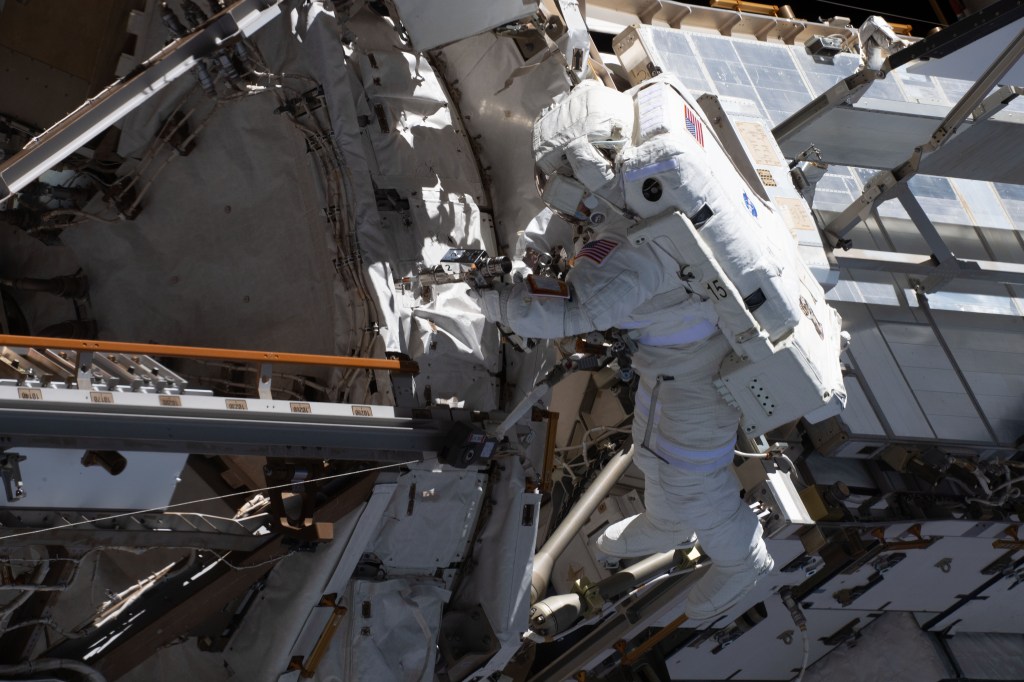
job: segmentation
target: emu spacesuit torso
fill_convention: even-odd
[[[626,224],[602,228],[577,253],[562,292],[545,287],[543,281],[532,279],[498,292],[484,294],[485,313],[492,319],[499,319],[523,337],[558,338],[613,328],[627,331],[638,345],[632,364],[641,378],[633,429],[635,443],[652,449],[669,462],[687,470],[708,471],[732,461],[738,415],[712,386],[713,377],[728,349],[716,326],[717,315],[711,302],[690,291],[678,275],[679,265],[655,245],[633,246],[625,236]]]

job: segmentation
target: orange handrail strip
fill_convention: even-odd
[[[198,347],[137,343],[8,335],[0,335],[0,345],[7,346],[45,348],[86,352],[108,352],[160,356],[229,360],[243,362],[298,364],[383,370],[415,374],[419,372],[418,364],[414,361],[340,356]]]

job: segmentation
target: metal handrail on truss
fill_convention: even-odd
[[[420,369],[415,361],[312,354],[276,352],[156,344],[7,335],[0,335],[0,346],[45,348],[76,351],[82,353],[121,353],[158,356],[224,360],[228,361],[311,365],[379,370],[416,374]]]

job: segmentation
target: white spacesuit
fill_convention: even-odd
[[[565,281],[533,275],[507,288],[477,292],[484,315],[525,337],[558,338],[613,328],[627,331],[639,346],[631,361],[640,378],[633,421],[634,461],[645,475],[645,513],[609,526],[596,543],[609,556],[639,556],[693,544],[694,534],[714,564],[689,593],[686,613],[693,619],[711,619],[733,605],[772,565],[758,520],[742,500],[731,464],[741,419],[745,433],[759,433],[817,411],[816,418],[836,414],[846,399],[839,368],[840,320],[799,255],[779,212],[763,197],[764,187],[754,187],[734,156],[730,156],[693,96],[676,80],[662,74],[624,93],[586,80],[544,112],[534,124],[533,149],[539,190],[545,203],[565,221],[587,228],[589,239],[578,248]],[[546,251],[557,239],[543,233],[567,226],[543,211],[523,235]]]
[[[505,324],[523,337],[558,338],[613,328],[628,330],[639,345],[632,362],[641,378],[633,421],[634,461],[645,475],[645,513],[609,526],[597,541],[599,549],[612,556],[641,556],[692,544],[694,532],[714,566],[691,591],[686,613],[695,620],[713,617],[736,602],[772,564],[756,517],[740,498],[738,482],[731,469],[739,415],[713,386],[713,379],[729,347],[716,325],[717,316],[711,303],[685,289],[678,276],[678,264],[653,245],[633,246],[625,237],[624,222],[611,221],[579,250],[564,284],[533,277],[506,289],[481,291],[480,303],[487,319]]]

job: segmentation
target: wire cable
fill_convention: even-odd
[[[832,5],[860,11],[865,13],[891,17],[938,26],[945,26],[945,24],[933,21],[901,15],[869,8],[864,8],[829,0],[819,0],[824,4]]]
[[[809,648],[809,637],[808,639],[806,628],[801,628],[800,631],[803,642],[803,657],[800,671],[794,682],[801,682],[808,667],[810,649]]]
[[[217,554],[218,562],[222,563],[233,570],[240,571],[246,571],[258,567],[273,564],[295,554],[297,550],[292,550],[283,554],[275,556],[263,561],[253,564],[239,566],[228,561],[226,557],[231,553],[228,552],[222,555]]]
[[[806,617],[802,610],[793,593],[792,587],[787,585],[782,588],[779,592],[779,596],[801,634],[803,642],[803,656],[801,668],[794,682],[800,682],[803,678],[807,668],[809,660],[809,639],[807,633],[807,624]]]
[[[0,536],[0,543],[7,539],[44,533],[50,531],[132,516],[138,514],[158,512],[189,505],[214,501],[278,489],[289,488],[310,483],[346,477],[414,464],[422,460],[409,460],[404,462],[392,463],[351,472],[346,472],[254,489],[171,504],[163,506],[111,515],[94,519],[68,523],[63,525],[38,529]]]

